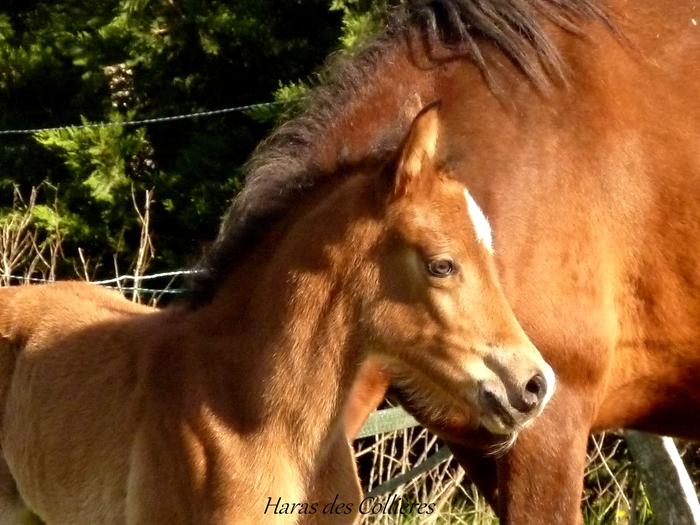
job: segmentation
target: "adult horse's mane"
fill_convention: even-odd
[[[494,45],[525,74],[528,79],[540,87],[565,78],[565,64],[542,22],[547,21],[569,32],[580,33],[583,21],[598,20],[611,25],[605,10],[594,0],[408,0],[386,13],[385,29],[356,52],[335,57],[322,73],[323,83],[310,92],[301,115],[281,126],[257,148],[246,166],[246,184],[234,200],[221,227],[218,237],[199,264],[199,271],[190,281],[191,305],[201,305],[211,299],[217,286],[235,264],[243,258],[266,230],[283,216],[300,196],[327,178],[329,170],[321,170],[313,162],[313,148],[323,141],[328,128],[348,109],[349,102],[372,77],[378,66],[391,50],[405,38],[418,35],[430,54],[431,49],[441,46],[457,56],[472,60],[488,78],[488,64],[482,52],[485,43]]]

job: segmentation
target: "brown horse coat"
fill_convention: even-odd
[[[417,8],[413,15],[431,10],[439,34],[448,45],[435,44],[426,52],[426,22],[407,39],[387,43],[373,73],[364,76],[366,91],[343,118],[353,126],[337,126],[347,155],[360,157],[372,142],[392,131],[415,100],[441,99],[445,110],[445,149],[440,153],[483,208],[493,228],[495,256],[506,295],[525,330],[557,372],[558,389],[548,409],[520,437],[510,452],[497,460],[474,449],[474,437],[456,421],[421,418],[432,428],[455,443],[453,450],[497,508],[503,524],[577,524],[588,432],[622,426],[690,438],[700,438],[700,387],[700,125],[700,21],[697,1],[485,2],[446,0]],[[377,399],[378,372],[369,371],[364,400]],[[565,85],[557,81],[557,66],[563,64]],[[367,405],[348,424],[355,429]],[[542,76],[556,79],[542,86]],[[455,42],[465,44],[455,52]]]

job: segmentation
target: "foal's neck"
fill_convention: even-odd
[[[364,356],[361,345],[360,310],[357,306],[353,269],[357,255],[377,232],[375,220],[353,216],[367,198],[359,180],[348,179],[333,193],[297,215],[302,217],[270,233],[253,254],[237,267],[223,284],[212,303],[195,313],[197,329],[213,342],[200,352],[209,366],[207,377],[211,392],[222,400],[231,413],[228,418],[242,435],[286,447],[299,468],[307,473],[319,460],[325,445],[344,436],[340,415],[355,375]]]

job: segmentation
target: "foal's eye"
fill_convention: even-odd
[[[445,277],[449,276],[455,272],[455,268],[454,264],[451,260],[447,259],[437,259],[429,262],[427,266],[428,271],[432,276],[439,277]]]

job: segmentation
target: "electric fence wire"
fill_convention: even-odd
[[[176,295],[184,294],[187,290],[180,288],[145,288],[138,286],[125,286],[121,284],[125,281],[130,281],[133,283],[139,283],[143,281],[169,277],[174,278],[174,277],[190,275],[200,273],[202,270],[180,270],[174,271],[143,275],[121,275],[114,278],[95,281],[87,281],[88,283],[107,287],[117,289],[123,292],[141,292],[154,294],[158,293]],[[22,283],[51,283],[55,282],[54,280],[28,276],[12,275],[4,275],[0,274],[0,279]]]
[[[237,113],[272,107],[286,103],[286,101],[273,101],[219,109],[195,112],[168,116],[134,120],[106,122],[100,122],[39,128],[17,129],[0,130],[0,136],[15,135],[26,135],[49,131],[58,131],[70,129],[87,129],[103,127],[116,127],[120,126],[129,127],[190,119],[203,118],[230,113]]]

